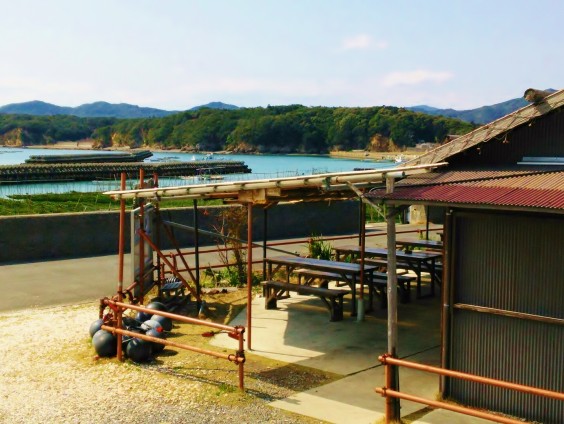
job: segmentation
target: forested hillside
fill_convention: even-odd
[[[74,116],[67,115],[45,116],[22,115],[8,114],[0,114],[0,144],[12,146],[39,145],[45,145],[59,141],[75,141],[90,138],[96,129],[114,124],[118,120],[114,118],[81,118]]]
[[[226,150],[250,152],[279,153],[325,153],[332,150],[345,150],[360,149],[383,150],[413,146],[420,142],[440,142],[449,134],[464,134],[473,128],[470,124],[457,120],[411,112],[405,109],[393,107],[345,108],[310,107],[293,105],[231,110],[204,109],[184,112],[161,118],[127,119],[99,118],[79,118],[68,116],[53,116],[47,117],[16,115],[0,115],[0,144],[44,144],[66,140],[74,141],[86,138],[94,138],[99,147],[133,147],[177,148],[208,151]]]

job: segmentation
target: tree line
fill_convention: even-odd
[[[57,141],[76,141],[87,138],[95,139],[97,147],[152,147],[156,148],[210,151],[229,150],[237,152],[282,153],[326,153],[332,150],[351,150],[355,149],[390,150],[407,148],[422,142],[442,142],[448,134],[463,134],[473,129],[473,125],[459,120],[409,111],[405,109],[389,106],[357,108],[308,107],[300,105],[291,105],[223,110],[206,108],[195,111],[188,111],[160,118],[123,119],[109,118],[80,118],[62,115],[52,116],[0,115],[0,141],[4,144],[48,144]]]

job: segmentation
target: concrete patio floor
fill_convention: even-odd
[[[350,306],[345,298],[345,320],[338,322],[329,322],[329,313],[318,298],[292,294],[291,298],[278,300],[278,310],[265,310],[263,297],[258,296],[252,302],[252,353],[278,360],[339,374],[342,378],[334,382],[272,402],[271,406],[314,418],[334,423],[374,423],[384,419],[384,398],[374,392],[374,388],[384,385],[384,368],[376,358],[387,350],[387,311],[378,308],[365,316],[365,320],[361,322],[349,315]],[[440,351],[440,298],[414,299],[411,303],[399,305],[398,315],[399,325],[399,357],[431,365],[439,365]],[[401,415],[415,423],[457,423],[461,424],[478,423],[487,421],[439,410],[434,411],[420,404],[401,401]],[[434,400],[439,390],[439,376],[403,368],[400,372],[400,386],[402,391]],[[232,347],[234,342],[225,336],[218,336],[214,342],[217,346]],[[230,324],[243,326],[246,321],[246,309]]]

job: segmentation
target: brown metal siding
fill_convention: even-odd
[[[561,107],[553,112],[509,131],[506,137],[502,135],[448,158],[449,165],[454,166],[462,164],[466,166],[474,164],[487,165],[493,165],[514,164],[519,161],[525,156],[564,156],[564,114]]]
[[[456,285],[454,302],[476,305],[564,319],[564,219],[549,217],[537,218],[515,215],[461,214],[456,217],[456,241],[459,247],[456,270]]]
[[[519,160],[524,156],[547,156],[549,157],[564,156],[564,114],[561,108],[541,118],[532,121],[530,125],[524,125],[516,129],[508,135],[509,144],[513,143],[516,147],[515,154],[520,156]]]
[[[453,318],[454,329],[452,343],[452,369],[503,380],[559,391],[563,391],[564,365],[562,354],[564,350],[564,327],[494,315],[490,315],[463,310],[455,310]],[[461,380],[451,379],[449,396],[456,401],[477,407],[506,413],[530,420],[550,424],[562,424],[564,415],[564,402],[509,390],[491,387]]]
[[[452,304],[460,303],[564,319],[564,217],[465,212],[459,211],[454,213],[453,258],[451,265],[453,270]],[[452,369],[558,391],[564,391],[564,326],[453,308],[449,347],[449,362]],[[547,423],[561,423],[564,416],[564,403],[501,389],[487,387],[452,379],[447,382],[447,395],[462,403],[503,412]]]

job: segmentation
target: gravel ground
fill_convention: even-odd
[[[272,364],[247,359],[245,384],[248,389],[244,395],[233,387],[236,382],[236,368],[226,361],[219,361],[207,356],[191,354],[181,355],[168,349],[169,354],[146,365],[138,365],[128,361],[121,363],[114,359],[96,359],[88,334],[89,324],[97,318],[97,304],[20,311],[0,314],[0,423],[225,423],[229,422],[252,423],[314,423],[318,421],[267,406],[269,401],[289,396],[296,391],[291,385],[292,378],[285,364],[277,364],[286,369],[277,375]],[[328,377],[303,371],[294,378],[302,384],[309,378],[310,386],[324,383]]]

